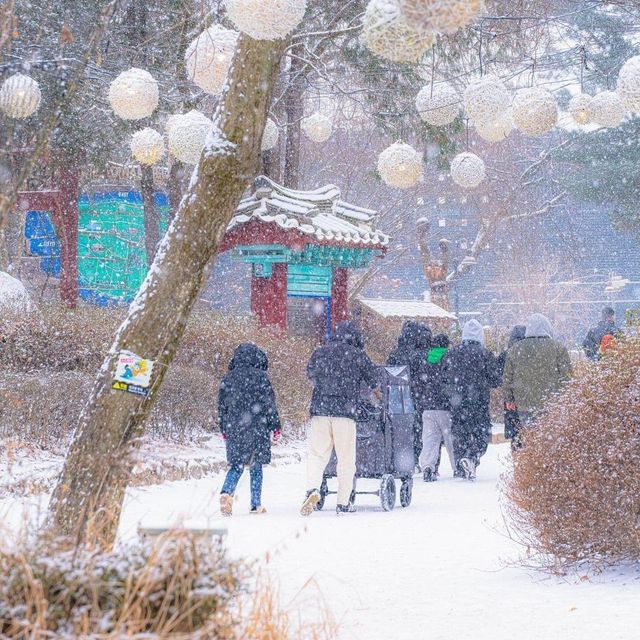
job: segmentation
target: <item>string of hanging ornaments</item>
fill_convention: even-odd
[[[161,134],[152,128],[145,128],[133,134],[130,144],[131,151],[133,158],[143,165],[151,166],[156,164],[161,160],[165,153],[165,147],[163,138]]]
[[[464,107],[467,115],[475,123],[495,122],[506,113],[511,104],[511,97],[504,83],[494,75],[486,75],[468,85],[465,90],[463,98]]]
[[[377,166],[381,179],[390,186],[404,189],[413,187],[423,175],[423,165],[422,156],[410,145],[400,142],[396,142],[381,152],[379,156]]]
[[[433,87],[428,85],[421,89],[416,98],[416,108],[422,120],[433,126],[444,126],[453,122],[458,116],[460,112],[460,97],[454,88],[446,82]]]
[[[261,151],[265,152],[273,149],[277,144],[279,136],[278,128],[275,122],[270,118],[268,118],[265,127],[261,143]]]
[[[464,188],[470,189],[475,188],[484,181],[486,173],[484,161],[475,154],[468,152],[464,152],[457,155],[451,162],[450,171],[451,177],[455,183]]]
[[[208,134],[212,127],[212,121],[195,109],[185,114],[172,116],[167,123],[168,145],[170,153],[177,159],[182,162],[193,165],[198,164]]]
[[[213,24],[190,43],[185,54],[185,63],[188,76],[197,86],[207,93],[214,95],[220,94],[224,87],[237,43],[238,33],[223,27],[217,24]]]
[[[17,73],[7,78],[2,84],[0,88],[0,108],[8,117],[16,119],[22,119],[27,118],[35,113],[39,107],[41,100],[41,91],[38,82],[26,75]]]
[[[316,143],[323,143],[329,140],[332,134],[333,126],[331,119],[324,115],[318,112],[317,112],[302,120],[301,127],[303,132],[307,138]]]
[[[493,143],[502,141],[508,137],[514,128],[513,120],[510,109],[496,120],[491,122],[478,122],[474,123],[477,134],[486,141]]]
[[[447,34],[451,34],[474,23],[485,10],[484,0],[399,0],[401,10],[408,24],[417,30],[426,31],[432,31]]]
[[[229,18],[239,30],[257,40],[273,40],[285,38],[300,24],[306,11],[307,4],[306,0],[226,0],[227,13]]]
[[[625,62],[619,73],[617,84],[617,92],[621,99],[627,110],[634,112],[640,112],[640,56],[634,56]]]
[[[367,6],[363,18],[361,40],[370,51],[379,56],[398,63],[417,63],[426,51],[432,47],[435,41],[435,33],[418,30],[408,25],[405,18],[400,9],[398,0],[371,0]]]
[[[588,124],[591,120],[591,106],[592,98],[589,94],[581,93],[571,99],[568,106],[568,112],[576,123],[582,125]]]
[[[603,127],[616,127],[623,121],[626,115],[626,107],[618,93],[611,91],[602,91],[593,97],[590,104],[590,109],[591,121]]]
[[[512,109],[512,115],[515,126],[526,135],[536,137],[551,131],[558,122],[558,107],[554,97],[547,89],[540,87],[531,87],[518,90],[513,98]]]
[[[111,107],[115,114],[125,120],[137,120],[150,117],[158,106],[159,98],[159,92],[158,83],[148,71],[137,68],[132,68],[119,74],[110,84],[108,99]]]

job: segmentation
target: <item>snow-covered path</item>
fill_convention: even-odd
[[[430,485],[417,480],[411,507],[382,513],[375,497],[358,498],[359,513],[335,517],[335,498],[329,497],[324,511],[304,520],[297,514],[304,487],[304,465],[295,465],[266,470],[263,500],[270,514],[260,517],[248,515],[248,477],[241,481],[234,517],[223,522],[229,528],[228,543],[232,553],[264,559],[269,553],[271,570],[278,577],[283,601],[312,607],[321,597],[340,623],[340,638],[346,640],[468,640],[534,639],[539,640],[637,640],[640,636],[640,572],[632,569],[581,580],[576,576],[563,581],[508,565],[521,551],[500,532],[503,528],[496,485],[509,447],[490,446],[475,484],[449,478],[443,461],[444,479]],[[121,528],[122,537],[134,536],[139,522],[147,526],[180,522],[189,525],[220,523],[217,506],[217,491],[223,478],[218,477],[130,491]]]

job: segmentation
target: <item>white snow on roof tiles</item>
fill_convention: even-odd
[[[434,303],[425,301],[415,300],[371,299],[364,299],[360,298],[359,300],[362,304],[375,312],[379,315],[386,318],[391,317],[424,318],[438,318],[455,320],[456,316]]]
[[[320,241],[333,241],[354,244],[386,246],[390,239],[388,235],[374,228],[375,211],[355,206],[340,200],[340,191],[336,186],[330,185],[311,191],[301,191],[288,189],[279,185],[265,177],[259,177],[254,184],[253,193],[241,201],[229,225],[228,230],[253,220],[276,224],[284,229],[296,229],[305,234],[314,236]]]

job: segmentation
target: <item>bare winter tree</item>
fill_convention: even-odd
[[[53,494],[50,506],[52,524],[56,531],[83,541],[94,535],[107,546],[114,541],[125,491],[134,459],[135,442],[143,434],[146,417],[182,337],[188,317],[203,284],[207,265],[213,257],[246,186],[258,171],[260,146],[272,90],[287,41],[256,41],[241,35],[225,90],[214,117],[214,127],[187,192],[161,245],[148,275],[130,310],[98,375],[92,395],[82,415],[60,478]],[[150,393],[145,397],[113,391],[112,383],[119,355],[121,351],[129,351],[155,362]]]

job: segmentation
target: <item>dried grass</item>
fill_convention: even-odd
[[[533,427],[524,431],[524,449],[516,455],[512,472],[504,480],[508,516],[513,525],[513,536],[527,547],[528,552],[537,562],[556,570],[584,562],[607,564],[640,560],[640,340],[634,340],[621,345],[599,363],[580,370],[574,380],[550,402]]]

